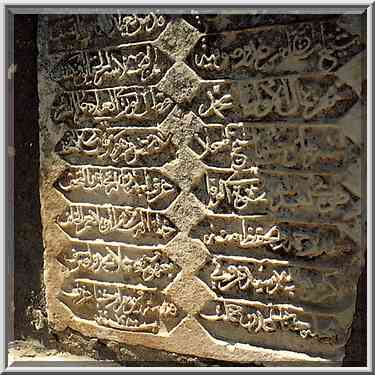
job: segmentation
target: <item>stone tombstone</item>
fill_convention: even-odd
[[[240,14],[231,15],[123,14],[60,14],[39,16],[40,177],[45,261],[44,277],[49,324],[57,333],[69,328],[85,336],[206,358],[271,365],[278,363],[341,364],[355,311],[356,287],[365,255],[361,217],[366,98],[364,65],[366,58],[364,17],[352,15],[290,15]]]

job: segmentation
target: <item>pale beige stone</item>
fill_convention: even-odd
[[[210,255],[207,249],[203,243],[199,240],[194,240],[189,237],[185,232],[179,233],[172,241],[171,240],[168,244],[164,249],[164,252],[167,254],[169,258],[176,262],[183,270],[185,274],[191,273],[192,274],[196,273],[207,261]]]
[[[200,81],[199,78],[195,72],[183,62],[176,62],[168,71],[161,81],[158,83],[158,88],[171,97],[178,103],[189,103],[197,93],[200,85]]]
[[[157,44],[160,49],[167,53],[171,56],[175,58],[176,61],[182,61],[188,54],[200,37],[202,35],[196,29],[187,22],[181,18],[177,18],[170,23],[169,23],[166,29],[160,36],[157,41]]]

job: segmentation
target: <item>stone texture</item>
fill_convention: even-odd
[[[176,62],[168,71],[158,85],[159,89],[160,89],[166,94],[173,98],[176,102],[180,104],[184,104],[189,103],[192,99],[198,92],[200,84],[199,78],[194,71],[183,62]]]
[[[168,286],[165,292],[176,304],[180,308],[190,315],[196,315],[203,307],[208,301],[215,299],[215,295],[201,280],[194,276],[191,276],[183,272],[176,279],[172,284]]]
[[[181,147],[190,143],[195,134],[201,130],[204,125],[201,119],[192,112],[187,112],[180,109],[176,106],[175,108],[168,116],[160,125],[159,127],[162,132],[166,134],[172,134],[172,141],[176,146]]]
[[[204,244],[200,241],[191,239],[186,233],[180,233],[171,241],[168,244],[164,249],[165,253],[180,266],[183,270],[185,274],[193,274],[201,268],[205,264],[209,257],[209,253],[207,249]]]
[[[99,25],[99,29],[77,25],[78,35],[71,35],[71,18],[40,17],[39,36],[40,165],[46,296],[49,328],[61,333],[69,329],[99,340],[111,340],[115,345],[126,344],[221,360],[262,364],[336,365],[342,362],[355,308],[356,286],[364,260],[361,208],[363,175],[362,171],[365,103],[363,90],[364,72],[357,65],[364,62],[365,46],[357,22],[316,16],[306,22],[281,23],[277,16],[237,24],[223,16],[213,22],[210,16],[193,20],[177,16],[149,16],[82,18],[80,22]],[[206,35],[209,28],[219,32]]]
[[[196,185],[201,179],[204,173],[205,169],[205,165],[201,162],[196,154],[188,147],[183,145],[177,153],[176,159],[166,164],[162,167],[165,174],[178,183],[182,190],[186,191],[190,191],[194,185]]]
[[[167,211],[167,215],[175,224],[182,232],[189,232],[192,227],[205,217],[206,213],[205,206],[191,193],[182,192],[172,204]]]
[[[201,35],[196,29],[183,19],[177,16],[173,21],[169,23],[165,31],[159,36],[157,43],[160,49],[172,56],[176,61],[180,61],[184,59],[189,53]]]

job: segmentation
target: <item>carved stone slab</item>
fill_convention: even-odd
[[[355,308],[356,288],[364,258],[361,212],[362,172],[365,101],[363,90],[365,52],[364,35],[359,32],[360,15],[350,17],[307,15],[220,15],[178,16],[153,14],[65,15],[39,16],[40,173],[45,265],[44,276],[49,324],[58,333],[68,328],[92,337],[214,359],[271,365],[283,363],[340,364],[344,355]]]

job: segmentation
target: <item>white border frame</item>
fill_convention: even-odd
[[[172,0],[165,0],[161,2],[140,0],[130,3],[119,0],[112,0],[110,4],[103,6],[107,8],[118,6],[137,7],[158,6],[163,7],[174,6],[183,7],[206,6],[210,8],[224,6],[233,7],[237,6],[248,7],[277,7],[293,6],[305,8],[322,6],[327,7],[348,8],[361,6],[367,10],[367,134],[366,142],[367,158],[367,250],[367,367],[229,367],[100,367],[74,367],[69,365],[56,367],[51,366],[45,367],[32,366],[32,361],[29,366],[11,366],[17,363],[7,363],[7,344],[0,349],[0,371],[6,373],[33,372],[41,373],[50,372],[130,372],[253,372],[257,373],[272,372],[339,372],[372,373],[373,369],[372,348],[373,337],[372,304],[372,266],[373,262],[372,249],[372,129],[372,56],[373,52],[372,43],[374,6],[372,2],[366,1],[355,2],[332,0],[328,3],[323,0],[319,0],[314,2],[290,0],[286,3],[276,0],[250,1],[236,1],[228,4],[228,1],[219,0],[203,3],[198,0],[180,3]],[[5,128],[10,125],[6,122],[6,83],[7,79],[6,54],[6,7],[22,6],[17,13],[27,13],[39,6],[45,6],[42,12],[36,13],[45,13],[56,10],[55,6],[62,8],[71,6],[80,7],[102,5],[99,1],[93,0],[80,1],[79,5],[76,0],[66,0],[62,3],[52,3],[46,0],[40,0],[35,4],[19,0],[6,1],[0,0],[0,22],[3,26],[2,48],[3,52],[0,58],[3,73],[1,77],[1,93],[3,99],[0,104],[0,111],[3,115],[3,126],[1,130],[1,144],[3,151],[0,158],[3,175],[1,190],[0,206],[6,208],[8,199],[7,192],[7,159],[8,147]],[[5,340],[7,323],[6,302],[6,266],[9,261],[7,253],[9,250],[6,235],[6,222],[9,218],[3,208],[0,214],[0,236],[3,246],[0,259],[3,278],[1,285],[0,294],[1,303],[0,320],[0,336]]]

